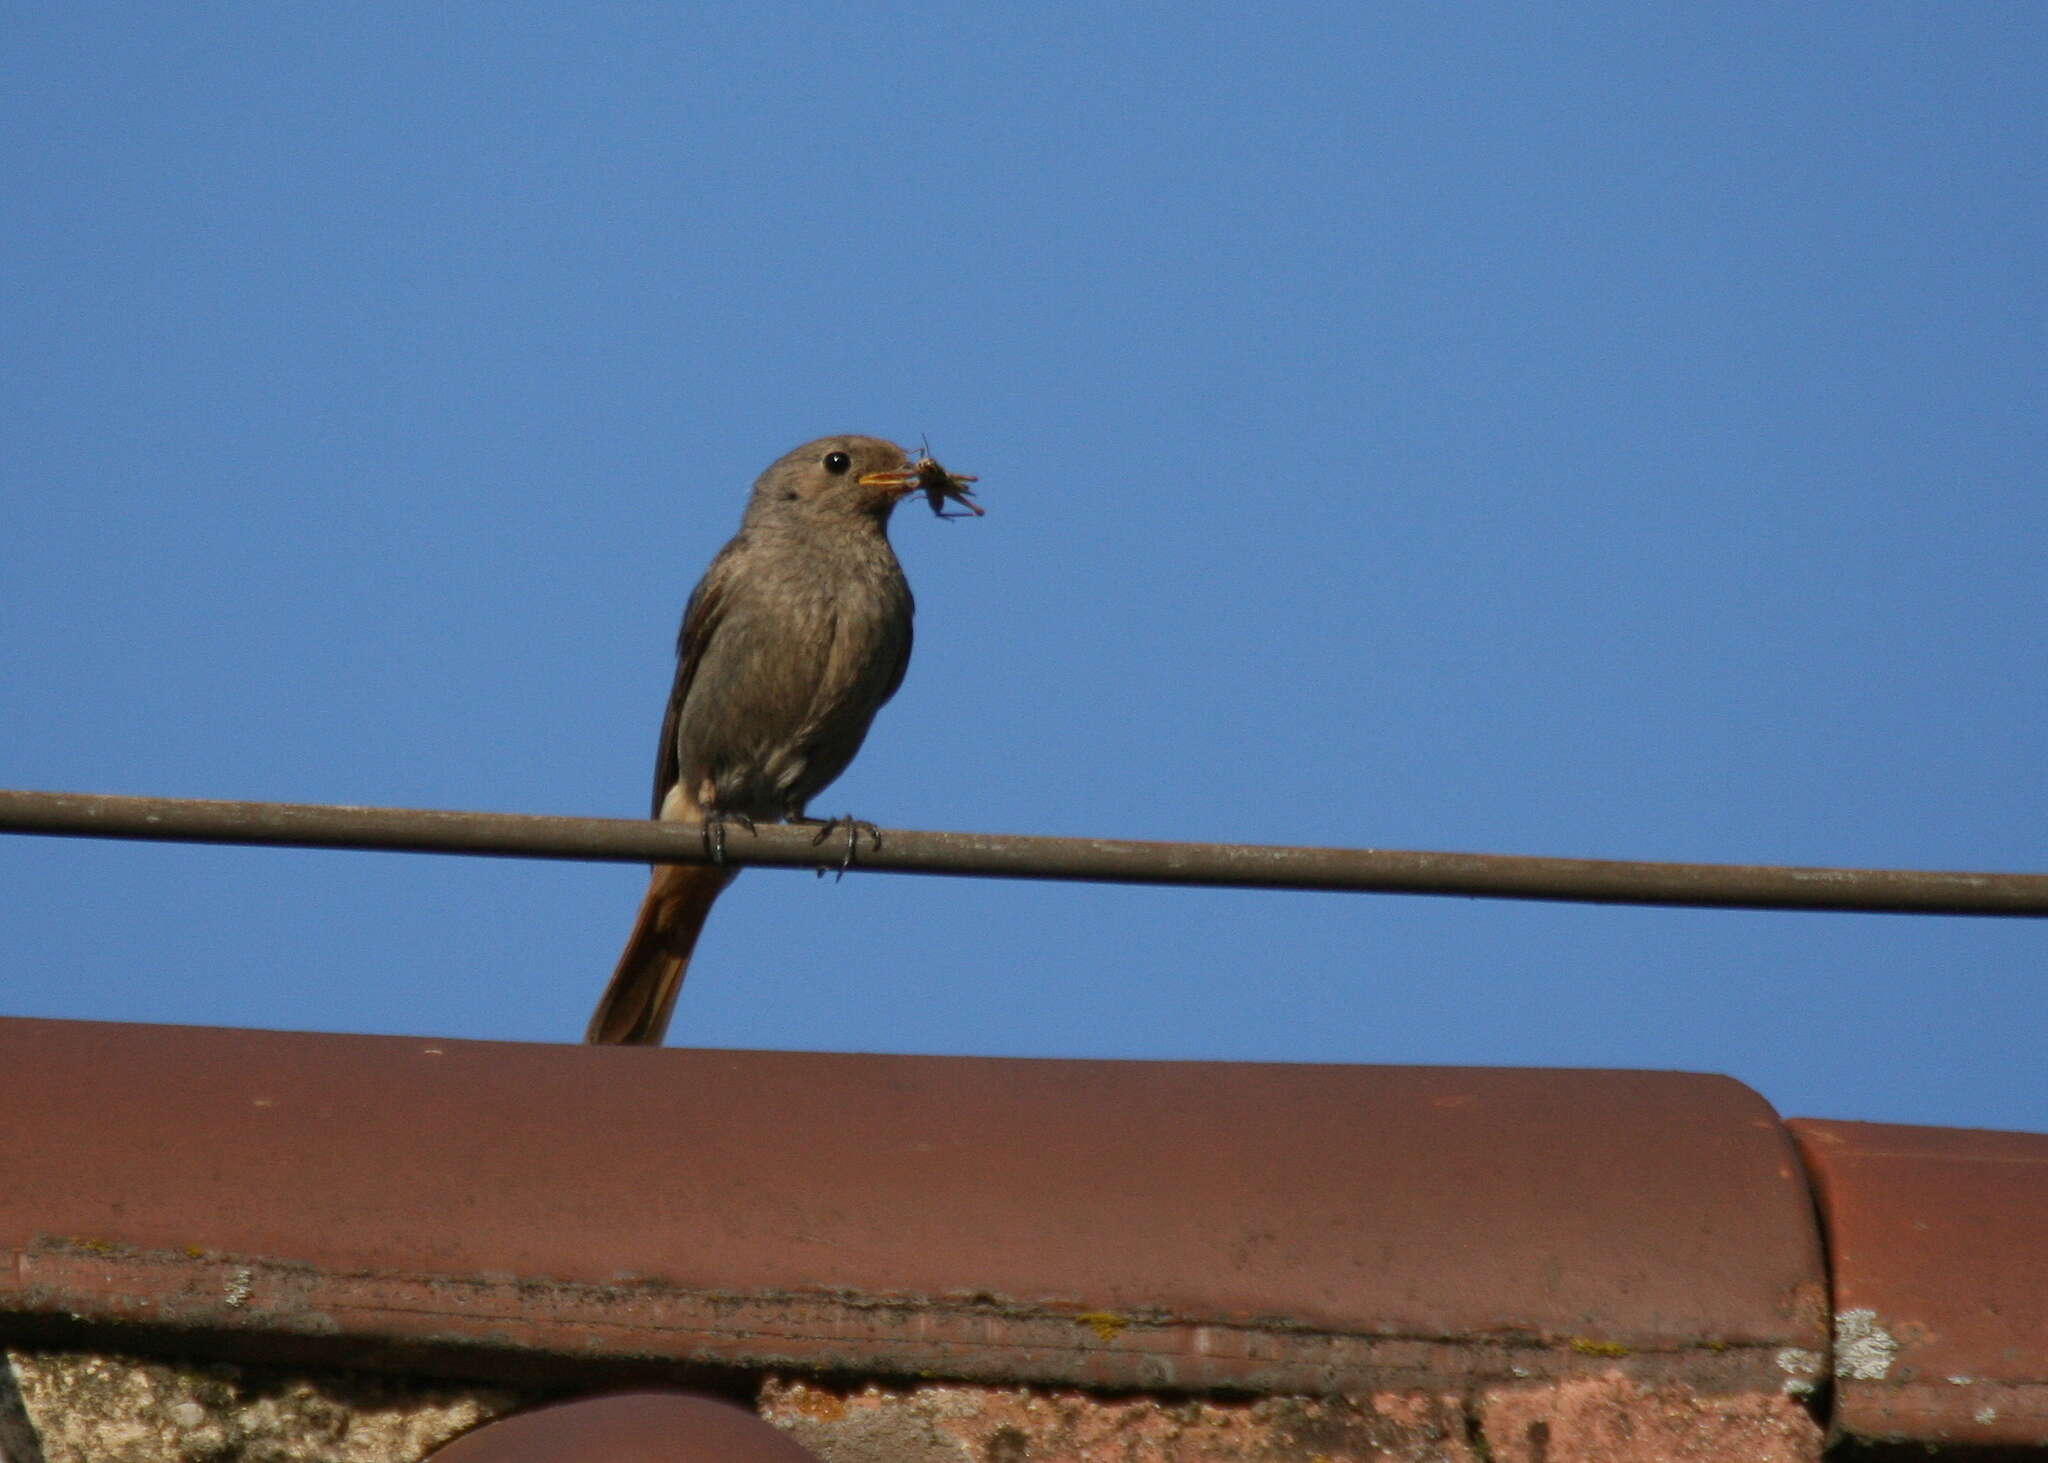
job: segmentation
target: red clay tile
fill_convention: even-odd
[[[467,1433],[432,1453],[425,1463],[817,1463],[817,1457],[748,1411],[724,1402],[675,1393],[632,1393],[568,1402],[507,1417]]]
[[[1761,1099],[1729,1079],[1668,1073],[1007,1060],[575,1047],[17,1020],[0,1022],[1,1109],[13,1163],[0,1203],[0,1333],[168,1328],[270,1353],[283,1338],[362,1366],[397,1344],[440,1347],[471,1369],[493,1355],[1175,1389],[1442,1391],[1472,1382],[1613,1371],[1733,1392],[1796,1389],[1825,1353],[1823,1276],[1805,1181],[1780,1125]]]
[[[2048,1135],[1800,1119],[1788,1124],[1813,1175],[1834,1273],[1836,1424],[1853,1435],[1934,1443],[2048,1445]]]

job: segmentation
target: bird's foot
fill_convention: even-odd
[[[837,829],[844,828],[846,832],[846,844],[840,861],[835,872],[835,879],[843,878],[843,874],[854,862],[860,837],[865,834],[870,843],[871,850],[879,850],[882,845],[881,831],[871,822],[855,818],[849,814],[826,819],[797,815],[790,818],[790,822],[806,826],[815,826],[818,830],[812,840],[814,846],[822,845]],[[821,878],[826,870],[821,866],[815,872]]]
[[[725,863],[726,828],[729,823],[738,823],[751,834],[757,830],[753,819],[747,815],[733,812],[713,811],[705,815],[702,823],[706,855],[713,864],[721,866]]]

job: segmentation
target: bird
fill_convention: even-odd
[[[588,1045],[658,1045],[663,1039],[695,944],[712,904],[738,872],[718,864],[725,824],[776,821],[834,824],[851,821],[810,819],[807,804],[843,772],[859,749],[877,712],[901,685],[912,649],[913,596],[886,534],[889,517],[900,499],[933,486],[932,472],[894,443],[872,436],[838,434],[804,443],[768,466],[753,485],[737,534],[717,553],[687,602],[677,643],[677,666],[660,734],[653,788],[653,816],[704,825],[714,863],[655,865],[633,929],[585,1033]]]

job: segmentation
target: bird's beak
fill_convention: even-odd
[[[862,487],[883,489],[899,496],[919,488],[920,480],[918,472],[913,468],[904,468],[866,473],[859,476],[857,482]]]

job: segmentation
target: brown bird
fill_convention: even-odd
[[[727,821],[807,821],[806,804],[843,772],[862,744],[874,715],[901,685],[912,646],[913,598],[885,532],[897,501],[928,486],[901,447],[873,437],[849,435],[821,438],[787,453],[757,478],[737,535],[718,553],[688,601],[679,637],[677,669],[660,736],[653,790],[653,816],[721,828]],[[659,1044],[665,1033],[697,936],[714,901],[738,871],[710,865],[657,865],[628,942],[585,1033],[588,1044]]]

